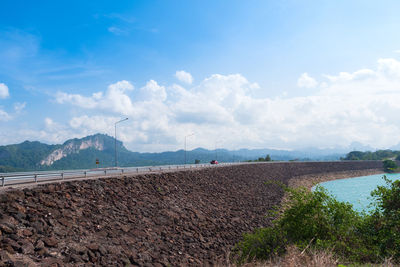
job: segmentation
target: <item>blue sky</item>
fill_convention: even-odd
[[[400,127],[399,121],[392,114],[398,112],[400,66],[399,1],[43,1],[12,1],[4,0],[0,9],[0,144],[18,143],[27,139],[57,144],[73,137],[80,137],[98,132],[113,134],[113,122],[123,117],[130,117],[128,121],[120,125],[120,137],[130,150],[141,151],[175,150],[182,147],[184,136],[194,132],[189,147],[215,148],[215,140],[220,140],[220,146],[228,148],[254,147],[270,147],[291,149],[313,146],[322,148],[333,147],[348,147],[356,142],[376,148],[389,147],[400,142],[400,138],[394,136]]]

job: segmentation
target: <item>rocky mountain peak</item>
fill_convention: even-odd
[[[115,140],[114,138],[107,135],[101,134],[97,134],[95,135],[89,136],[79,139],[77,138],[68,140],[59,148],[51,152],[48,156],[43,159],[40,163],[42,165],[50,166],[56,161],[68,156],[69,155],[74,153],[78,153],[82,150],[92,148],[100,151],[113,148],[112,144],[114,144]],[[122,143],[119,141],[117,141],[119,146],[122,146]]]

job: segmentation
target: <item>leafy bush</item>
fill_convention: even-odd
[[[388,159],[383,161],[383,167],[385,172],[391,173],[395,171],[398,167],[396,163],[397,162],[395,162],[391,160]]]
[[[274,220],[272,227],[257,229],[254,233],[245,234],[242,241],[237,244],[234,250],[237,262],[242,263],[248,260],[259,259],[266,260],[284,254],[287,248],[294,245],[300,249],[311,248],[315,250],[331,250],[339,257],[346,261],[362,263],[369,262],[380,262],[386,258],[390,258],[398,262],[400,258],[400,181],[392,182],[384,176],[387,185],[378,187],[372,194],[375,199],[375,210],[371,214],[359,213],[353,210],[350,204],[338,201],[326,192],[323,188],[319,187],[313,192],[309,192],[306,188],[292,189],[286,188],[288,195],[288,200],[284,206],[282,215]]]
[[[278,227],[271,227],[269,228],[262,228],[256,229],[254,233],[244,234],[242,242],[237,246],[236,251],[239,262],[250,261],[254,259],[261,259],[265,260],[271,257],[278,256],[285,252],[285,246],[287,242],[285,239],[285,237]]]
[[[400,260],[400,181],[398,180],[393,182],[385,176],[382,178],[386,181],[386,186],[378,186],[376,190],[373,191],[371,195],[375,198],[375,210],[371,217],[372,222],[376,232],[378,233],[377,240],[380,245],[380,253],[387,257],[393,257]]]

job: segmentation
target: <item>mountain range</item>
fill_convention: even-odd
[[[124,147],[122,142],[110,136],[102,134],[96,134],[79,139],[76,138],[68,140],[62,144],[51,145],[42,143],[37,141],[28,141],[18,144],[0,146],[0,172],[44,170],[69,169],[87,169],[99,167],[106,167],[115,166],[115,140],[117,147],[118,155],[117,153],[118,166],[142,166],[176,164],[184,164],[185,158],[185,150],[172,151],[157,153],[142,153],[130,151]],[[216,159],[221,162],[227,162],[252,160],[264,157],[269,154],[273,160],[336,160],[345,155],[345,152],[330,150],[309,149],[304,151],[294,151],[270,149],[252,149],[228,150],[224,149],[210,150],[200,148],[186,152],[186,163],[194,163],[196,159],[203,163]],[[100,164],[95,164],[97,159]]]

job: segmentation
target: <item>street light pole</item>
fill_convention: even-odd
[[[117,124],[124,121],[128,120],[128,118],[124,118],[126,119],[123,119],[119,121],[115,122],[115,166],[116,168],[118,164],[117,161]]]
[[[215,143],[215,160],[217,160],[217,140]]]
[[[224,141],[220,139],[218,140],[216,140],[215,143],[215,160],[217,160],[217,145],[220,141]]]
[[[221,140],[216,140],[215,143],[215,160],[218,160],[217,155],[217,143]]]
[[[186,154],[186,144],[187,142],[186,141],[187,137],[193,136],[195,134],[193,133],[190,134],[185,136],[184,149],[184,159],[185,157],[184,162],[185,166],[187,161]]]

